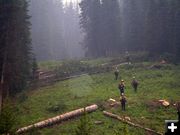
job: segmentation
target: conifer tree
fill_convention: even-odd
[[[80,122],[78,126],[77,127],[76,132],[75,130],[75,135],[91,135],[91,125],[89,121],[89,119],[87,115],[87,112],[86,112],[84,107],[84,113],[81,119],[80,118]]]
[[[30,63],[31,57],[31,46],[30,29],[30,25],[29,21],[30,17],[28,14],[28,2],[25,0],[0,0],[0,26],[1,24],[0,31],[1,31],[0,38],[0,69],[1,87],[0,92],[1,100],[6,97],[11,96],[23,89],[25,88],[27,81],[29,78],[30,73],[31,69]]]
[[[120,13],[118,0],[111,0],[113,1],[105,0],[83,0],[80,4],[81,12],[80,19],[81,27],[83,30],[85,34],[84,43],[86,50],[87,57],[88,56],[92,56],[96,57],[103,56],[108,56],[113,54],[111,53],[116,53],[120,47]]]

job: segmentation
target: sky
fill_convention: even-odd
[[[69,3],[72,1],[73,2],[80,2],[82,0],[62,0],[64,5],[66,2]]]

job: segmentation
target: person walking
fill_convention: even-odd
[[[121,95],[120,103],[121,102],[122,111],[125,111],[125,106],[127,101],[125,96],[124,93]]]
[[[118,86],[118,87],[120,91],[121,96],[123,94],[124,94],[125,87],[124,80],[121,80],[121,81]]]
[[[130,56],[128,51],[126,51],[126,60],[128,64],[131,64],[130,60]]]
[[[135,92],[137,92],[137,88],[139,84],[137,80],[136,80],[134,76],[133,79],[131,83],[132,87],[133,87]]]
[[[119,75],[119,71],[117,67],[116,68],[114,73],[115,75],[115,80],[117,80]]]

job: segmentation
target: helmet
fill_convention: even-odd
[[[121,80],[121,82],[124,82],[124,80]]]

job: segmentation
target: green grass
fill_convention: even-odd
[[[47,70],[53,70],[57,68],[55,67],[58,67],[62,65],[62,61],[56,61],[50,60],[52,61],[44,61],[38,62],[38,66],[40,69]]]
[[[88,64],[93,65],[91,66],[95,66],[103,64],[108,63],[112,60],[114,59],[112,58],[106,57],[108,58],[101,58],[95,59],[85,60],[81,60]]]
[[[62,65],[63,63],[64,62],[68,63],[69,62],[76,61],[80,61],[86,64],[88,64],[92,66],[96,66],[102,64],[110,62],[113,58],[109,58],[108,56],[108,58],[104,58],[92,59],[88,60],[90,59],[86,59],[72,60],[67,60],[65,61],[59,60],[58,62],[58,60],[42,61],[38,62],[38,66],[40,69],[47,70],[53,70]]]
[[[180,66],[167,65],[171,68],[166,68],[166,66],[161,69],[150,69],[146,68],[152,63],[138,63],[134,65],[124,65],[119,68],[120,72],[120,77],[125,80],[126,89],[125,91],[127,98],[127,111],[122,113],[120,106],[117,108],[111,108],[109,107],[105,110],[112,112],[121,116],[129,116],[133,122],[138,123],[146,127],[148,127],[160,132],[164,132],[164,120],[169,119],[177,119],[176,111],[175,107],[171,106],[167,108],[160,106],[153,105],[152,101],[161,99],[165,99],[169,101],[174,102],[180,99],[180,86],[179,82],[180,74]],[[56,83],[56,84],[51,86],[45,87],[32,91],[28,93],[28,99],[21,103],[17,103],[19,110],[19,114],[20,122],[19,127],[34,123],[60,114],[66,112],[95,103],[100,104],[98,105],[106,104],[106,101],[110,98],[114,98],[119,101],[119,91],[117,88],[119,81],[115,81],[113,71],[112,72],[94,75],[88,75]],[[115,130],[123,131],[124,124],[116,120],[113,120],[104,116],[100,108],[99,110],[88,115],[90,118],[92,123],[97,120],[101,120],[105,123],[101,125],[92,124],[92,134],[95,135],[113,135]],[[79,118],[62,123],[53,127],[48,128],[40,130],[41,135],[72,135],[74,132],[78,122],[79,122]],[[133,91],[130,83],[133,75],[139,80],[140,84],[137,94]],[[128,126],[127,125],[130,135],[144,135],[146,131]],[[54,105],[61,104],[61,101],[65,107],[55,112],[48,112],[47,109],[49,106],[49,104]]]

